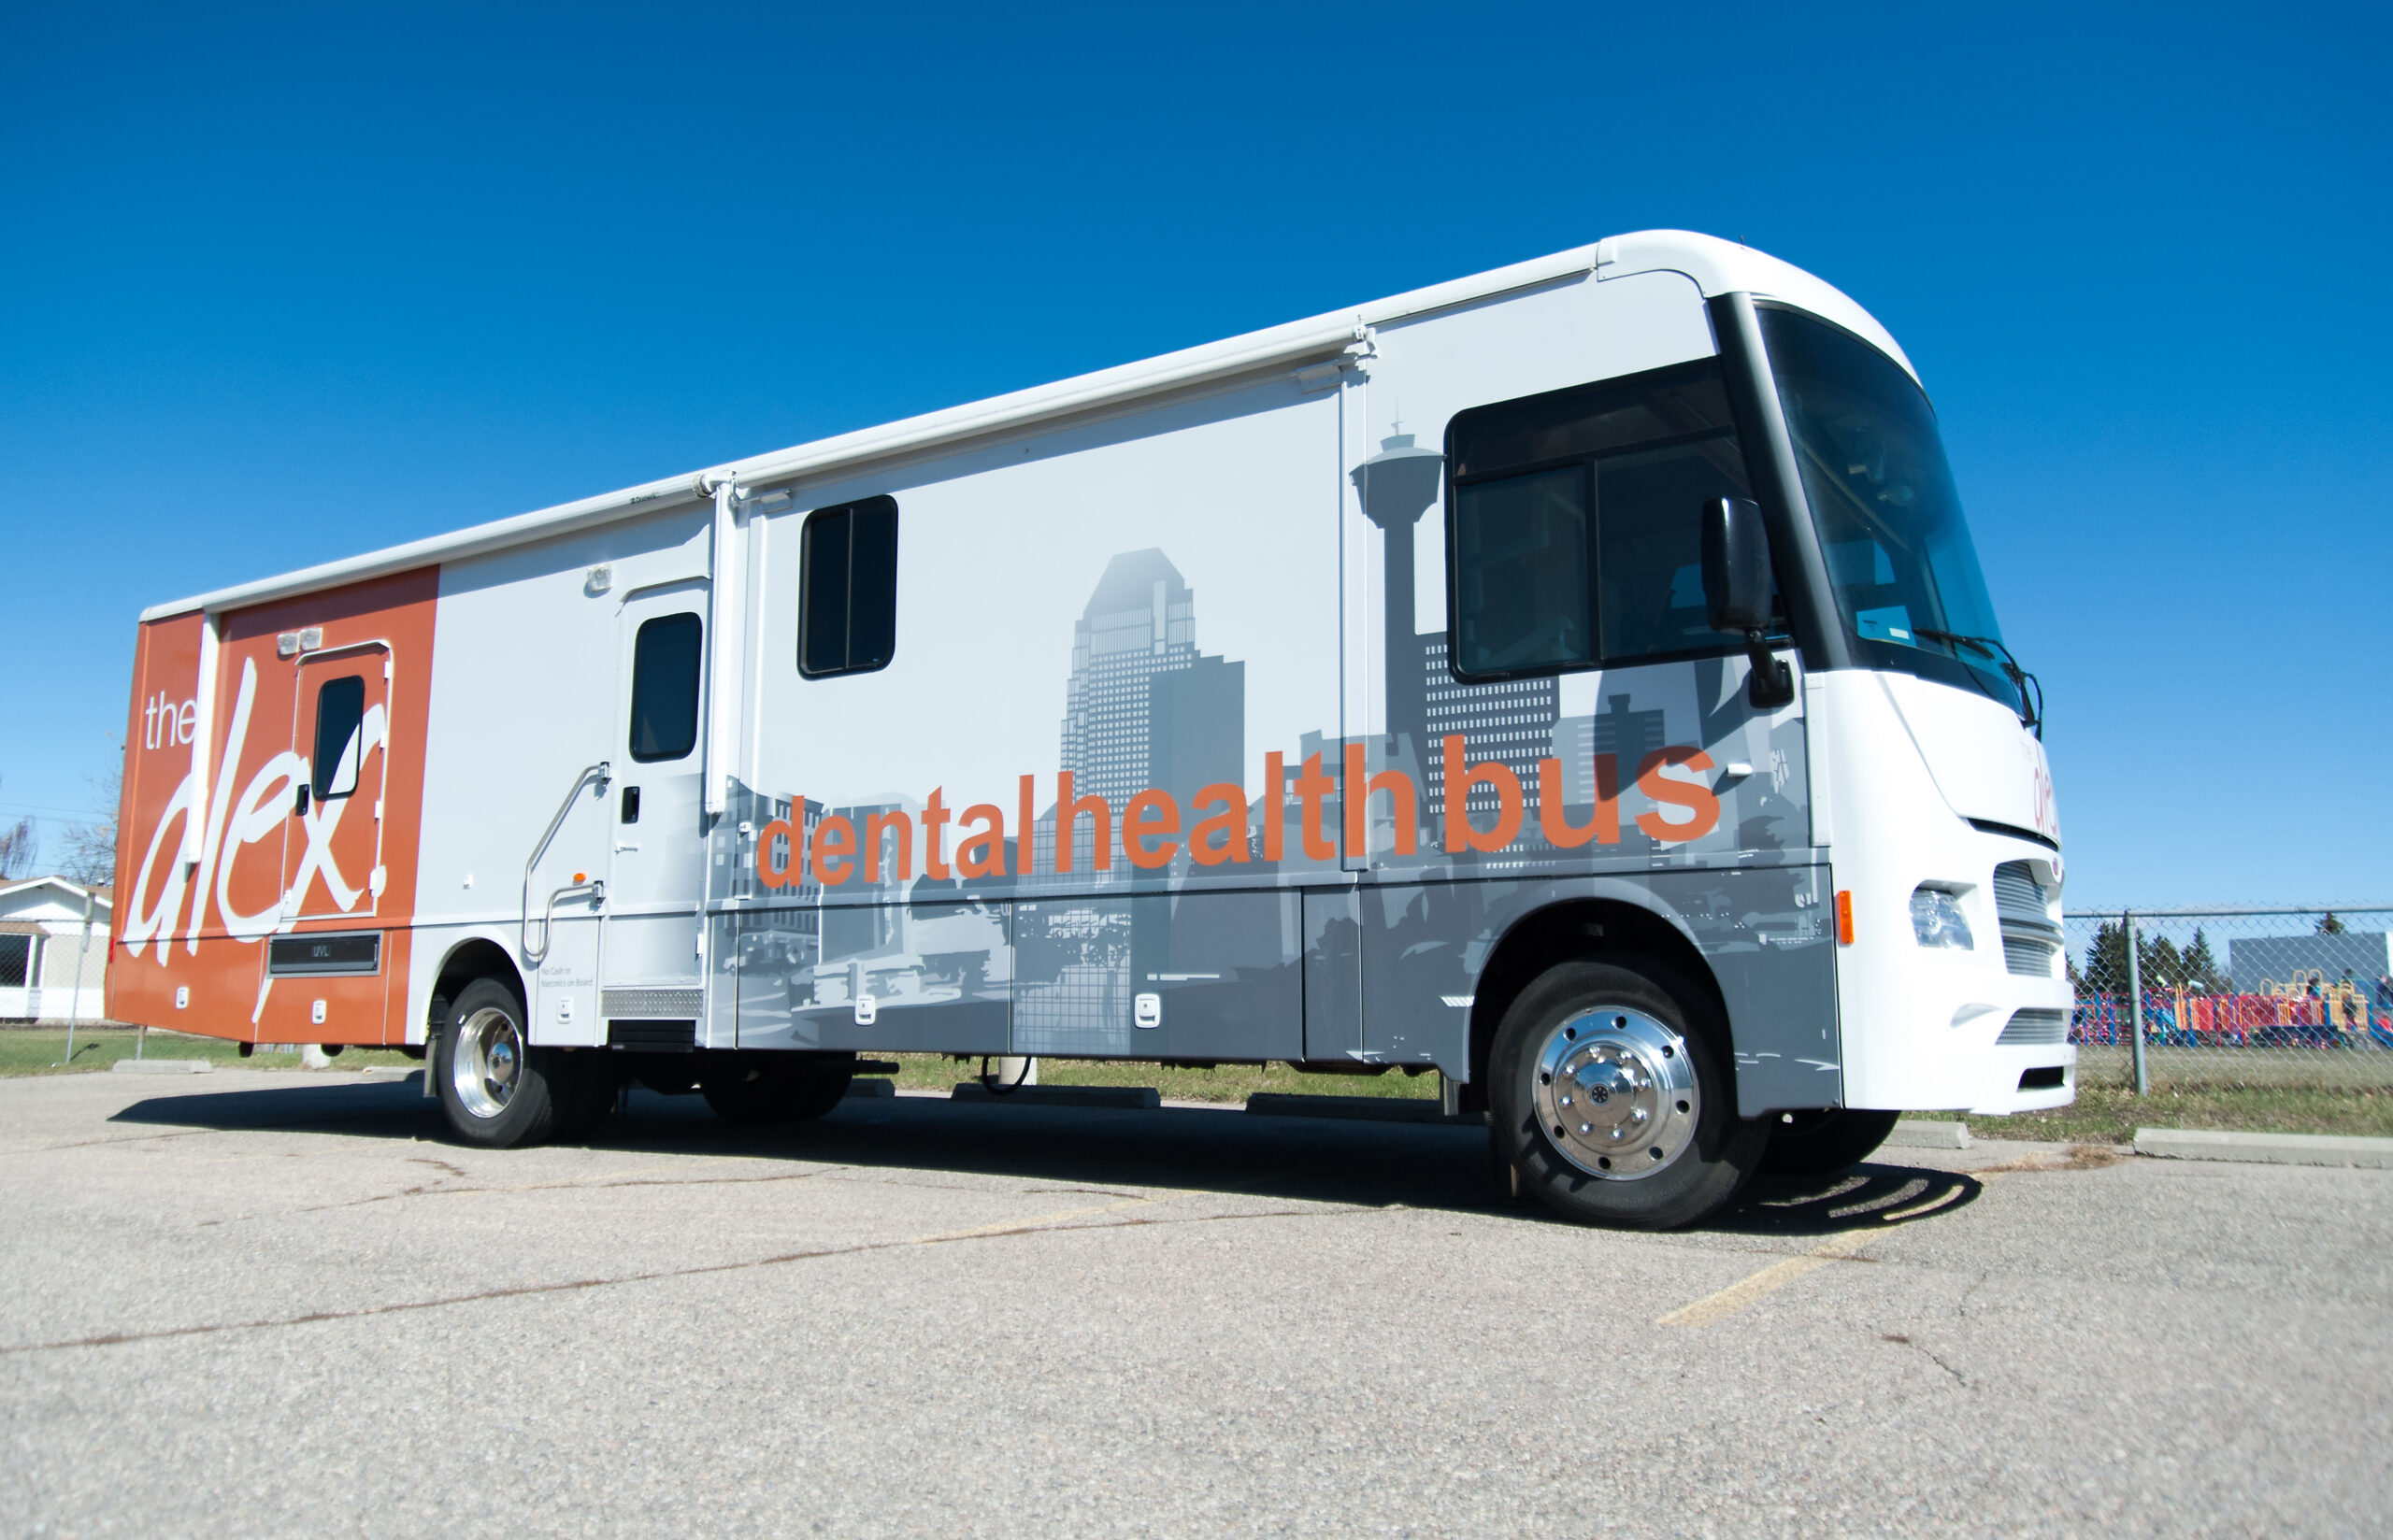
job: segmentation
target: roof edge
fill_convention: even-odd
[[[145,608],[138,617],[142,624],[195,612],[221,612],[451,562],[707,499],[723,482],[759,484],[849,470],[877,461],[992,436],[1166,392],[1335,356],[1379,326],[1583,274],[1605,279],[1657,269],[1682,272],[1709,295],[1744,288],[1819,313],[1876,343],[1915,376],[1906,356],[1880,324],[1849,297],[1798,267],[1746,247],[1693,232],[1658,230],[1634,233],[1412,291],[1350,309],[1332,311],[1185,349],[623,489]]]

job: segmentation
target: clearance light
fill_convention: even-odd
[[[1923,947],[1972,949],[1973,938],[1955,893],[1923,884],[1911,894],[1910,908],[1916,941]]]
[[[1855,930],[1851,890],[1841,890],[1835,893],[1835,907],[1837,936],[1839,944],[1846,946],[1854,945]]]

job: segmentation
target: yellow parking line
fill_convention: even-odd
[[[1655,1319],[1656,1325],[1704,1327],[1739,1311],[1812,1272],[1856,1253],[1876,1237],[1877,1232],[1856,1230],[1833,1236],[1808,1253],[1774,1263],[1719,1291]]]
[[[1655,1324],[1697,1328],[1707,1326],[1739,1311],[1815,1270],[1857,1253],[1883,1231],[1857,1229],[1835,1235],[1805,1254],[1774,1263],[1719,1291],[1655,1319]],[[1956,1193],[1877,1217],[1882,1223],[1900,1220],[1947,1205]],[[2023,1167],[1985,1168],[1967,1174],[1983,1185]]]

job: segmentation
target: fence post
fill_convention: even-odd
[[[2140,962],[2137,931],[2131,911],[2123,912],[2122,920],[2127,954],[2130,1002],[2132,1061],[2135,1095],[2148,1095],[2150,1087],[2141,993]]]

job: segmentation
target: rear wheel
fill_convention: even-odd
[[[541,1142],[554,1134],[573,1080],[560,1050],[529,1046],[524,1007],[512,988],[497,979],[477,979],[460,993],[433,1066],[438,1096],[452,1130],[466,1142],[488,1148],[508,1148]]]
[[[1832,1108],[1783,1114],[1770,1124],[1770,1135],[1761,1169],[1775,1175],[1813,1176],[1839,1172],[1868,1159],[1890,1134],[1900,1114],[1895,1112]]]
[[[1761,1162],[1768,1126],[1737,1119],[1725,1026],[1711,1002],[1664,965],[1641,959],[1619,962],[1569,962],[1546,970],[1513,1002],[1498,1030],[1490,1062],[1491,1125],[1522,1190],[1569,1219],[1625,1228],[1661,1229],[1692,1224],[1727,1205]]]
[[[845,1095],[853,1074],[853,1055],[817,1056],[775,1052],[740,1055],[700,1072],[700,1089],[711,1109],[727,1121],[742,1126],[814,1119],[831,1111]]]

